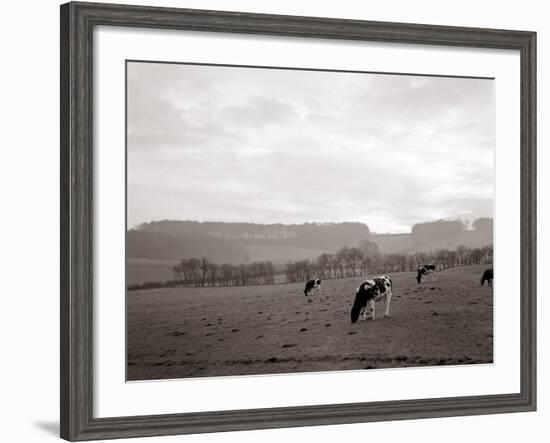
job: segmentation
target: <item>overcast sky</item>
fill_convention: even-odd
[[[492,216],[494,160],[493,111],[493,80],[353,73],[141,63],[128,63],[128,227],[154,220],[168,219],[281,223],[357,221],[366,223],[375,232],[408,232],[414,223],[441,219],[472,219],[482,216]]]

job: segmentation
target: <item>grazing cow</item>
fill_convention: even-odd
[[[321,280],[319,279],[313,279],[315,280],[311,280],[307,281],[305,287],[304,292],[305,296],[308,296],[311,291],[315,289],[319,291],[320,289]]]
[[[491,268],[486,270],[485,270],[481,278],[481,285],[483,285],[485,281],[487,281],[489,287],[492,287],[493,279],[493,269]]]
[[[417,273],[417,277],[416,278],[418,283],[421,283],[422,277],[431,274],[432,276],[432,281],[436,280],[435,272],[436,270],[436,266],[432,264],[427,264],[429,265],[425,265],[418,267]]]
[[[392,279],[387,275],[382,276],[367,280],[361,283],[357,289],[355,299],[351,311],[351,322],[354,323],[361,317],[362,321],[367,319],[367,313],[368,311],[373,321],[375,318],[375,302],[384,299],[385,305],[385,317],[390,316],[390,306],[392,295]]]

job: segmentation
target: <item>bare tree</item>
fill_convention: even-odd
[[[181,263],[178,263],[171,268],[171,270],[176,280],[181,280],[182,274],[182,270]]]
[[[322,253],[317,259],[317,265],[319,270],[320,276],[320,277],[325,278],[330,278],[331,270],[331,265],[332,255],[327,253]]]
[[[220,271],[222,276],[224,286],[228,286],[232,285],[232,265],[227,263],[221,265]]]
[[[297,281],[296,274],[296,264],[292,262],[288,262],[285,267],[285,271],[287,282],[291,283]]]
[[[344,277],[346,272],[347,272],[348,267],[349,255],[349,248],[348,246],[344,246],[337,252],[335,256],[337,265],[340,272],[340,277]]]
[[[186,266],[189,271],[192,281],[195,286],[198,286],[199,278],[199,270],[201,265],[201,261],[200,260],[195,258],[191,258],[186,261]]]
[[[200,263],[200,268],[202,272],[202,286],[205,286],[206,281],[206,277],[209,267],[209,262],[207,258],[206,257],[202,257]]]
[[[265,264],[266,272],[265,270],[266,280],[266,284],[273,284],[274,282],[274,273],[275,271],[272,262],[268,261]]]
[[[210,263],[209,266],[209,270],[211,286],[215,286],[217,281],[217,274],[219,266],[218,265],[214,263]]]
[[[458,264],[459,266],[463,266],[465,264],[466,258],[466,250],[465,246],[461,246],[463,245],[457,247],[456,251]]]
[[[360,264],[362,260],[364,257],[364,252],[360,249],[356,247],[353,247],[348,250],[347,258],[347,262],[349,265],[351,269],[352,275],[355,276],[356,274],[356,269]]]
[[[242,263],[239,267],[240,275],[240,283],[243,287],[244,286],[248,284],[248,274],[246,266],[243,264]]]

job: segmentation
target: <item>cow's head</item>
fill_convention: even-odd
[[[351,313],[351,323],[356,323],[361,313],[361,308],[354,305],[352,308]]]
[[[417,279],[417,283],[421,283],[422,273],[421,269],[419,269],[417,274],[416,281]]]
[[[362,308],[366,306],[367,296],[367,292],[362,284],[357,288],[355,297],[353,305],[351,311],[351,323],[355,323],[358,319],[360,315]]]

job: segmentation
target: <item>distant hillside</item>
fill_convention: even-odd
[[[413,238],[411,233],[401,234],[378,234],[372,233],[372,241],[377,244],[380,252],[387,253],[401,253],[407,251],[412,251],[414,248]]]
[[[172,235],[161,232],[142,230],[129,230],[127,233],[127,258],[144,259],[179,260],[183,258],[200,257],[204,256],[215,262],[246,263],[249,258],[248,252],[231,241],[223,239],[213,238],[207,235],[198,233],[194,234]]]
[[[215,262],[243,263],[263,259],[279,262],[304,258],[314,258],[323,252],[333,252],[345,245],[355,245],[371,236],[368,226],[362,223],[310,223],[286,225],[282,224],[267,224],[177,221],[166,220],[146,223],[128,231],[127,254],[129,258],[177,259],[204,256]]]
[[[178,260],[183,258],[206,257],[212,262],[236,264],[267,260],[277,263],[283,263],[289,260],[314,259],[324,252],[335,252],[344,246],[356,246],[367,240],[376,243],[381,253],[403,253],[426,252],[442,249],[454,250],[459,246],[474,247],[486,246],[493,243],[493,220],[489,218],[481,218],[474,221],[470,230],[460,221],[439,221],[417,224],[412,227],[411,233],[403,234],[372,234],[365,223],[332,223],[272,224],[232,223],[185,221],[157,221],[143,224],[127,232],[127,258],[147,259]]]
[[[414,225],[410,233],[406,234],[372,234],[371,240],[378,245],[380,252],[385,253],[400,253],[427,252],[439,249],[447,249],[451,250],[455,249],[459,246],[474,247],[484,246],[493,244],[493,219],[489,218],[479,218],[474,221],[471,229],[467,229],[465,225],[460,221],[445,221],[441,220],[433,222],[423,223]]]
[[[276,264],[285,263],[289,261],[295,261],[308,259],[313,260],[317,259],[321,254],[326,253],[335,252],[331,250],[312,249],[303,247],[270,245],[250,245],[244,247],[249,254],[250,260],[251,262],[258,261],[270,261]]]

